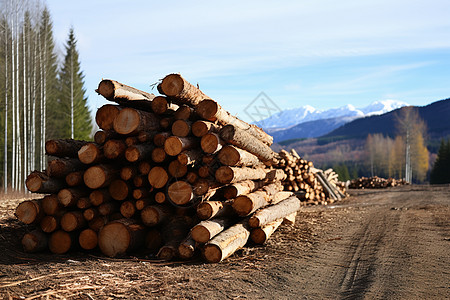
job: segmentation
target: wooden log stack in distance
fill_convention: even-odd
[[[94,136],[94,142],[70,140],[52,140],[47,142],[47,153],[58,158],[49,164],[45,172],[34,171],[27,177],[26,186],[31,192],[47,194],[43,199],[22,202],[16,209],[16,217],[32,229],[22,241],[25,250],[31,252],[48,249],[54,253],[62,254],[72,249],[99,250],[105,255],[113,257],[136,252],[146,255],[152,253],[160,259],[188,259],[199,253],[207,262],[220,262],[245,245],[251,237],[258,243],[264,243],[285,218],[290,220],[300,208],[300,201],[293,193],[301,188],[290,188],[287,182],[307,182],[311,186],[317,182],[297,170],[287,153],[277,154],[270,149],[273,138],[258,127],[247,123],[230,114],[224,108],[178,74],[169,74],[158,84],[159,97],[112,80],[102,80],[96,91],[114,104],[107,104],[97,110],[96,121],[100,129]],[[321,194],[315,189],[315,195]]]

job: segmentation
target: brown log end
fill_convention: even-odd
[[[201,138],[201,149],[206,153],[210,153],[208,154],[214,153],[219,150],[221,146],[219,137],[216,134],[212,133],[208,133]]]
[[[39,208],[34,201],[28,200],[26,200],[18,205],[15,211],[15,214],[18,219],[22,222],[26,224],[31,224],[36,221],[39,215]]]
[[[232,206],[235,212],[240,216],[247,216],[253,209],[253,203],[250,198],[246,197],[248,196],[242,195],[244,196],[240,196],[233,200],[233,202]]]
[[[168,195],[171,201],[178,205],[184,205],[190,202],[193,198],[193,191],[191,185],[184,181],[178,181],[171,184],[168,189]]]
[[[57,219],[53,216],[50,216],[48,215],[43,217],[40,223],[40,226],[43,232],[48,233],[50,233],[58,229],[59,224]]]
[[[115,131],[120,134],[129,134],[136,130],[138,128],[140,121],[140,116],[138,112],[134,109],[128,108],[123,108],[118,115],[114,120],[114,122],[113,126]]]
[[[167,76],[163,79],[163,80],[159,86],[160,90],[167,96],[172,97],[177,96],[184,88],[184,81],[182,77],[178,74],[171,74]]]
[[[206,244],[203,250],[203,255],[207,262],[214,263],[219,263],[222,259],[222,251],[219,246],[212,244]]]
[[[95,120],[98,126],[103,130],[112,130],[113,128],[113,123],[115,118],[116,118],[120,111],[120,107],[116,105],[108,104],[101,106],[98,110],[97,109]],[[114,88],[112,88],[110,94],[111,92],[111,98],[114,94]]]
[[[63,254],[69,251],[72,246],[72,238],[70,234],[62,230],[59,230],[52,233],[49,239],[49,248],[52,253],[59,254]]]
[[[221,183],[224,184],[230,183],[233,179],[234,177],[234,173],[233,169],[227,166],[222,166],[216,170],[215,175],[216,180]]]
[[[89,143],[85,145],[78,151],[78,157],[81,162],[85,164],[90,164],[98,160],[102,154],[102,152],[98,146],[92,143]]]
[[[219,107],[218,103],[213,100],[207,99],[201,102],[197,105],[195,109],[196,113],[202,117],[203,119],[211,121],[215,121],[215,116],[219,109]]]
[[[193,227],[191,231],[191,235],[194,240],[200,243],[204,243],[208,242],[211,238],[210,233],[208,229],[201,225],[197,225]]]
[[[162,167],[157,166],[152,168],[148,174],[148,180],[151,186],[155,188],[161,188],[165,186],[168,181],[169,178],[166,170]]]
[[[130,192],[130,188],[126,182],[120,179],[115,179],[117,180],[112,181],[108,189],[109,192],[112,198],[116,200],[121,201],[127,198]]]
[[[46,234],[41,231],[37,230],[33,230],[33,231],[25,234],[22,239],[21,242],[23,246],[25,252],[29,252],[30,253],[35,252],[42,251],[46,249],[48,244],[48,239]]]
[[[89,188],[93,189],[97,189],[103,186],[106,182],[108,178],[106,173],[104,169],[100,166],[93,166],[88,169],[85,172],[83,176],[84,182]]]
[[[254,228],[251,232],[250,237],[254,243],[255,242],[257,244],[263,244],[268,238],[266,232],[261,228]]]
[[[172,136],[168,138],[167,138],[164,143],[164,149],[167,154],[171,156],[175,156],[181,153],[183,149],[183,145],[181,140],[178,137]]]
[[[81,247],[82,248],[86,250],[91,250],[97,247],[98,241],[98,236],[96,232],[92,229],[89,228],[82,231],[79,236],[79,243]]]
[[[98,244],[100,249],[102,253],[110,257],[114,257],[116,256],[125,254],[129,246],[131,241],[131,237],[126,225],[118,222],[114,222],[105,225],[100,231],[98,235]]]

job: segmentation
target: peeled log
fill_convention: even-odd
[[[108,186],[111,182],[117,175],[117,169],[109,165],[97,165],[93,166],[86,170],[83,176],[86,186],[92,189],[97,189]]]
[[[216,219],[206,220],[202,221],[193,227],[191,231],[191,235],[193,239],[197,242],[201,243],[205,243],[221,232],[227,227],[232,224],[232,219],[226,218],[214,218]]]
[[[21,242],[25,251],[31,253],[42,251],[46,250],[48,246],[48,239],[47,235],[43,232],[37,229],[25,234],[22,239]]]
[[[216,263],[220,262],[231,255],[237,250],[243,247],[247,242],[249,238],[250,234],[250,229],[247,223],[247,219],[246,219],[230,227],[216,236],[209,242],[205,246],[203,250],[203,255],[206,260],[211,263]]]
[[[78,171],[86,168],[85,167],[78,159],[72,158],[58,158],[48,162],[47,174],[51,177],[64,177],[71,172]]]
[[[86,250],[91,250],[97,247],[98,241],[98,236],[96,232],[92,229],[88,228],[89,229],[85,229],[80,233],[79,238],[79,243],[81,247],[82,248]]]
[[[25,183],[27,188],[30,192],[36,193],[49,194],[55,194],[60,190],[65,187],[64,181],[56,178],[50,178],[49,176],[42,172],[37,171],[33,171],[33,172],[29,174],[27,178]]]
[[[215,173],[215,177],[217,181],[223,184],[235,183],[246,180],[260,180],[265,178],[267,171],[261,168],[257,168],[237,167],[221,166]]]
[[[243,181],[231,184],[223,188],[224,197],[227,199],[233,199],[241,195],[244,195],[253,192],[267,184],[265,180],[254,181],[252,180],[245,180]]]
[[[48,244],[49,245],[49,249],[52,253],[59,254],[63,254],[69,251],[73,244],[73,239],[72,235],[68,233],[63,230],[59,230],[54,232],[50,235],[50,236]]]
[[[247,123],[232,115],[227,111],[221,107],[218,103],[213,100],[208,99],[198,104],[195,109],[196,113],[202,118],[209,121],[214,122],[216,121],[220,124],[224,126],[231,124],[236,127],[249,134],[253,139],[255,138],[265,144],[270,146],[273,142],[273,137],[266,133],[262,129],[255,125]]]
[[[94,143],[89,143],[81,147],[81,148],[78,152],[78,159],[84,164],[90,164],[99,163],[103,161],[104,160],[103,149],[98,145]]]
[[[206,220],[210,219],[214,217],[233,217],[235,213],[231,206],[232,202],[230,201],[205,201],[200,203],[197,207],[197,216],[202,220]]]
[[[249,194],[245,195],[238,196],[233,202],[233,208],[239,216],[247,216],[254,212],[260,208],[268,205],[272,202],[271,199],[274,195],[283,189],[283,186],[278,182],[262,187],[261,189]]]
[[[134,109],[130,108],[125,108],[120,111],[119,115],[115,118],[114,123],[114,129],[117,133],[125,135],[133,134],[137,134],[141,131],[148,131],[159,130],[160,126],[159,119],[156,115],[152,113]]]
[[[171,74],[166,76],[158,86],[158,90],[165,95],[169,97],[173,97],[181,103],[185,103],[194,106],[198,104],[202,101],[206,99],[211,99],[207,95],[184,79],[181,75],[177,74]]]
[[[102,253],[110,257],[114,257],[122,255],[139,247],[144,242],[145,231],[143,226],[138,224],[134,220],[128,219],[121,219],[107,224],[99,231],[98,238],[98,244]]]
[[[110,79],[105,79],[100,82],[98,87],[95,91],[107,99],[114,102],[123,101],[130,101],[143,100],[152,101],[155,95],[145,92]]]
[[[99,128],[106,131],[113,130],[113,126],[114,120],[117,116],[122,108],[121,106],[109,104],[106,104],[101,107],[97,110],[95,119],[97,124]]]
[[[301,206],[301,202],[296,196],[292,196],[287,199],[282,201],[279,203],[269,207],[262,209],[253,215],[249,220],[248,224],[253,228],[261,227],[269,223],[278,219],[283,218],[299,210]]]
[[[254,155],[244,150],[231,145],[226,145],[228,146],[223,147],[218,154],[219,161],[224,165],[229,166],[256,166],[261,164],[261,161]]]
[[[193,200],[194,196],[192,188],[187,182],[183,181],[176,181],[169,186],[168,191],[168,196],[169,198],[174,204],[179,205],[183,205],[187,204]]]
[[[264,162],[271,162],[275,156],[275,152],[266,144],[253,136],[247,131],[241,129],[236,126],[236,124],[231,125],[224,126],[220,131],[220,137],[226,142],[236,146],[249,152],[257,157]]]
[[[39,221],[43,216],[43,211],[41,205],[41,200],[27,200],[22,202],[16,207],[15,214],[18,219],[22,222],[26,224],[31,224]]]
[[[250,237],[254,243],[258,244],[262,244],[266,242],[277,228],[282,224],[283,220],[283,218],[274,221],[259,228],[254,228],[251,232]]]
[[[81,147],[87,143],[86,141],[83,141],[71,139],[58,139],[54,140],[50,140],[46,141],[45,146],[46,152],[48,155],[60,157],[68,157],[75,158],[77,157],[77,153]]]

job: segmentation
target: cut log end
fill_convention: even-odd
[[[98,237],[96,232],[92,229],[89,228],[82,231],[79,236],[79,243],[81,247],[82,248],[86,250],[91,250],[97,247],[98,241]]]
[[[126,225],[117,222],[113,222],[106,225],[100,230],[98,238],[98,244],[100,249],[102,253],[110,257],[114,257],[125,254],[129,246],[131,241],[131,237]]]
[[[18,219],[22,222],[26,224],[31,224],[37,220],[39,213],[39,209],[36,204],[35,202],[28,200],[19,204],[16,209],[15,214]]]
[[[85,184],[90,188],[93,189],[97,189],[101,187],[103,187],[107,180],[107,175],[104,170],[101,166],[93,166],[86,170],[86,171],[83,176]]]
[[[203,119],[211,121],[215,121],[217,112],[218,112],[219,108],[218,103],[213,100],[207,99],[198,104],[196,108],[196,111]]]
[[[49,241],[49,248],[52,253],[59,254],[63,254],[69,251],[72,246],[72,239],[69,233],[66,232],[62,230],[59,230],[51,234]]]
[[[213,244],[209,244],[204,246],[203,255],[206,260],[211,263],[219,263],[222,259],[222,251],[219,246]]]
[[[168,189],[168,195],[171,201],[178,205],[183,205],[187,204],[192,200],[193,196],[193,192],[192,188],[187,182],[181,181],[177,181],[170,185]]]
[[[184,81],[182,77],[178,74],[171,74],[167,76],[166,76],[160,85],[160,89],[163,91],[166,96],[172,97],[176,96],[182,92],[184,88]]]
[[[203,226],[199,225],[195,226],[194,226],[191,231],[191,235],[194,240],[200,243],[205,243],[211,239],[210,232],[208,229]]]
[[[169,178],[166,170],[162,167],[157,166],[152,168],[148,174],[148,180],[151,186],[155,188],[161,188],[165,186],[168,181]]]

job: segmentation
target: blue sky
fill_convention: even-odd
[[[322,109],[351,104],[359,108],[377,100],[395,99],[415,105],[425,105],[434,101],[450,97],[450,0],[399,0],[331,1],[326,0],[272,1],[113,1],[87,1],[83,0],[73,1],[47,0],[54,24],[54,31],[59,48],[63,48],[70,26],[74,27],[91,110],[95,110],[106,102],[93,92],[102,78],[110,78],[146,91],[151,91],[150,85],[170,73],[180,73],[193,84],[198,83],[203,91],[231,112],[248,121],[242,110],[261,92],[265,92],[281,109],[310,105]]]

